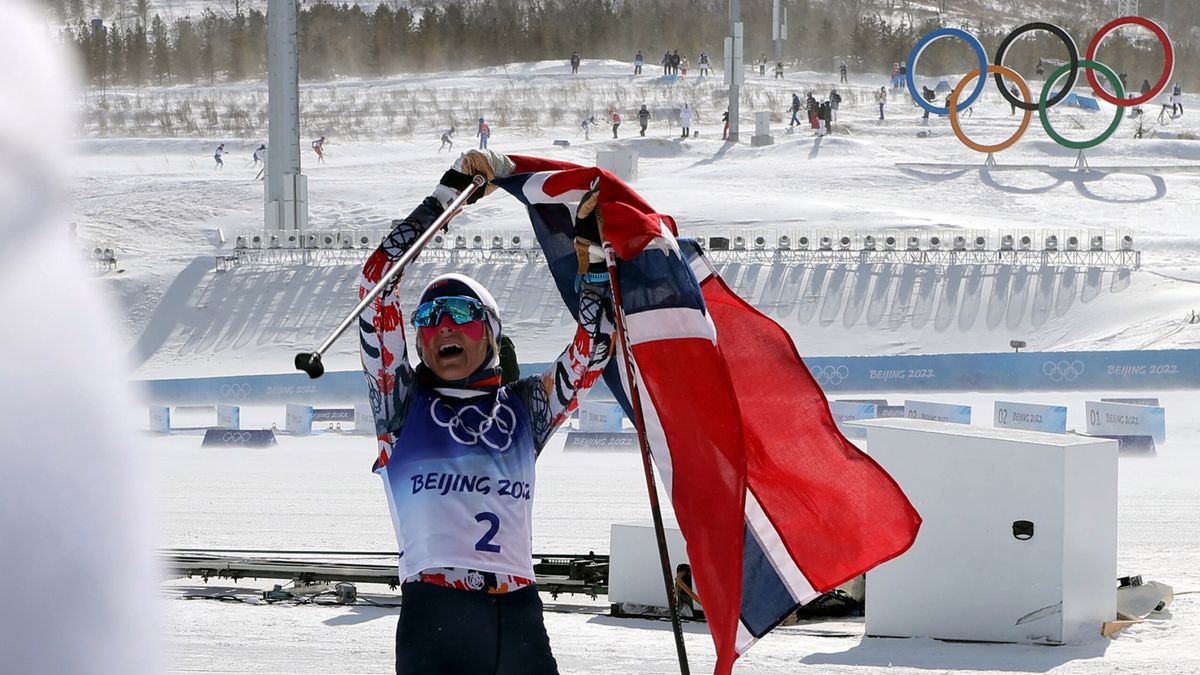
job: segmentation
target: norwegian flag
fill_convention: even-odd
[[[716,649],[716,673],[730,673],[736,657],[803,604],[907,550],[914,541],[921,519],[889,474],[839,433],[820,390],[785,330],[732,293],[692,240],[678,239],[674,220],[657,213],[627,185],[605,170],[515,155],[518,174],[494,182],[526,204],[535,232],[566,305],[575,314],[579,308],[573,280],[577,269],[572,231],[576,203],[592,185],[598,185],[605,237],[617,250],[621,300],[650,451],[672,501]],[[604,374],[607,383],[632,419],[624,362],[614,359]]]

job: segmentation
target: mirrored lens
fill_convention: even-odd
[[[452,321],[460,325],[485,318],[482,303],[475,299],[461,296],[450,296],[435,299],[419,305],[413,317],[413,324],[419,327],[435,326],[440,322],[443,315],[449,315]]]

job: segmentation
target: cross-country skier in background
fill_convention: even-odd
[[[260,145],[253,154],[253,164],[251,168],[260,164],[263,164],[256,176],[255,180],[261,179],[265,172],[265,161],[267,150],[265,143]]]
[[[590,116],[581,121],[580,125],[585,137],[585,141],[590,140],[590,130],[595,127],[597,123],[594,116]]]
[[[323,147],[326,141],[325,136],[321,136],[312,142],[312,148],[318,159],[318,163],[324,163]]]
[[[453,145],[453,136],[456,130],[454,126],[452,126],[441,135],[441,145],[439,146],[438,153],[444,149],[452,151]]]
[[[479,282],[459,274],[445,274],[432,280],[417,299],[410,317],[419,365],[411,367],[398,282],[366,309],[359,319],[361,354],[378,435],[378,455],[373,469],[382,479],[398,541],[404,605],[396,635],[396,671],[398,675],[438,673],[517,675],[546,675],[558,673],[545,628],[532,563],[532,522],[536,457],[577,405],[577,401],[600,376],[613,347],[613,310],[605,265],[599,245],[601,226],[595,192],[581,202],[574,232],[579,259],[580,321],[572,341],[545,373],[502,385],[498,353],[503,329],[496,300]],[[430,196],[394,228],[364,265],[358,297],[370,290],[477,173],[490,179],[510,175],[516,167],[512,159],[492,151],[472,151],[457,159]]]
[[[215,164],[214,169],[223,169],[223,160],[222,158],[225,153],[225,146],[222,142],[214,151],[214,156]]]
[[[618,131],[621,121],[621,116],[615,107],[610,109],[610,120],[612,127],[613,139],[618,139]]]

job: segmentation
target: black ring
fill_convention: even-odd
[[[1071,66],[1070,73],[1066,83],[1058,93],[1046,102],[1046,108],[1052,107],[1066,98],[1071,92],[1079,73],[1079,53],[1072,37],[1062,27],[1042,22],[1030,22],[1015,29],[1000,43],[995,56],[994,65],[1001,66],[1008,50],[1016,39],[1025,33],[1040,30],[1049,32],[1056,36],[1066,45]],[[994,79],[1002,95],[1009,103],[1027,111],[1038,111],[1038,104],[1021,101],[1010,93],[1004,85],[1001,75],[996,72]]]

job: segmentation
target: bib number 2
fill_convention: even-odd
[[[482,512],[475,515],[476,523],[488,523],[488,529],[475,545],[475,550],[484,552],[497,553],[501,552],[501,545],[490,543],[498,532],[500,527],[500,519],[495,513],[489,512]]]

